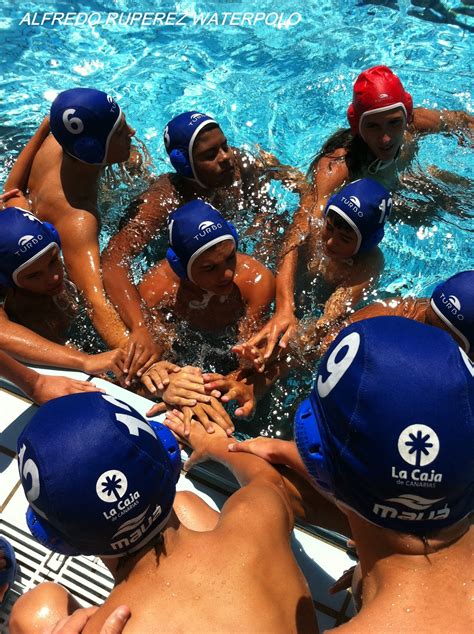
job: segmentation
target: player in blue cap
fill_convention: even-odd
[[[310,634],[318,632],[310,592],[292,554],[289,537],[293,526],[293,515],[279,475],[262,459],[228,453],[226,433],[218,427],[212,435],[194,423],[188,441],[196,451],[187,466],[209,458],[229,467],[243,487],[228,499],[219,515],[193,493],[175,491],[181,465],[179,446],[170,430],[155,421],[148,421],[127,404],[109,396],[91,394],[58,399],[42,407],[30,421],[18,439],[19,468],[22,483],[28,502],[27,523],[35,538],[55,552],[68,555],[89,554],[100,556],[113,574],[116,583],[108,599],[91,618],[85,631],[97,632],[116,606],[126,604],[132,613],[126,629],[144,632],[188,630],[191,621],[196,632],[270,631],[277,634],[300,631]],[[55,623],[75,607],[66,591],[51,584],[39,586],[16,601],[9,624],[11,634],[32,630],[54,631]],[[182,424],[173,425],[182,439]],[[286,579],[283,594],[280,580]]]
[[[360,560],[362,583],[362,607],[358,615],[340,630],[350,632],[451,631],[454,623],[459,631],[469,631],[472,620],[469,566],[465,564],[473,554],[474,532],[468,519],[474,508],[474,366],[464,351],[445,331],[399,317],[380,317],[359,322],[343,330],[331,346],[320,365],[314,389],[297,410],[294,427],[295,442],[261,438],[231,445],[231,451],[247,451],[292,468],[315,488],[302,502],[321,518],[318,501],[332,500],[347,518]],[[445,589],[448,578],[449,582],[449,599]]]
[[[71,346],[65,345],[69,328],[78,308],[75,290],[65,277],[61,254],[61,240],[54,226],[42,221],[26,210],[14,207],[9,207],[0,213],[0,348],[18,359],[35,364],[82,370],[90,375],[111,371],[120,378],[125,355],[120,349],[90,356]]]
[[[98,238],[100,221],[97,199],[98,185],[104,166],[126,161],[130,155],[131,140],[135,133],[128,124],[124,114],[114,98],[102,91],[89,88],[74,88],[60,93],[52,104],[49,119],[45,120],[18,158],[7,180],[6,189],[17,187],[28,194],[34,212],[40,219],[53,223],[61,237],[65,263],[70,279],[84,296],[93,323],[98,333],[109,347],[127,349],[125,368],[130,378],[159,359],[159,348],[149,335],[144,323],[123,323],[106,296],[102,280]],[[21,201],[13,199],[10,203],[23,205]]]
[[[239,252],[238,247],[239,238],[233,224],[225,220],[221,213],[211,205],[200,200],[195,200],[172,212],[169,217],[169,247],[166,257],[147,272],[139,286],[139,291],[147,306],[153,311],[157,332],[167,331],[170,349],[178,338],[175,333],[177,326],[185,321],[188,327],[179,338],[180,348],[188,348],[187,340],[193,331],[210,334],[214,343],[218,336],[232,328],[238,331],[239,338],[246,338],[258,328],[265,316],[274,297],[274,279],[271,271],[253,257]]]
[[[364,178],[350,183],[329,199],[323,214],[322,226],[308,233],[301,251],[299,280],[304,279],[306,270],[311,278],[319,276],[333,292],[329,295],[322,296],[318,303],[324,303],[324,311],[318,322],[319,327],[328,326],[354,308],[361,300],[364,294],[377,280],[383,268],[384,262],[383,255],[378,246],[384,235],[384,225],[391,212],[392,200],[390,192],[372,178]],[[274,316],[257,335],[249,340],[248,345],[264,348],[264,359],[267,360],[271,355],[276,344],[279,332],[274,327],[276,317]],[[287,336],[278,344],[284,348],[288,342]],[[278,304],[280,284],[277,280],[276,299]],[[292,300],[292,320],[295,300]]]
[[[252,231],[260,231],[256,249],[264,247],[263,234],[267,239],[267,251],[274,254],[275,244],[282,236],[281,226],[282,216],[274,211],[266,191],[270,179],[280,180],[298,193],[305,185],[305,179],[297,170],[280,164],[276,158],[263,151],[257,159],[238,149],[230,146],[222,128],[212,116],[196,111],[188,111],[180,114],[169,121],[164,130],[164,144],[174,171],[161,175],[139,202],[138,212],[111,240],[103,256],[104,281],[107,292],[127,324],[143,321],[145,317],[143,306],[130,278],[130,269],[133,259],[140,254],[152,239],[164,234],[168,216],[173,210],[196,199],[201,199],[212,204],[221,211],[227,220],[236,221],[240,210],[252,211]]]

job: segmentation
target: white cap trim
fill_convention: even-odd
[[[19,273],[39,259],[43,255],[49,250],[53,247],[57,247],[59,253],[60,251],[60,246],[55,242],[51,242],[36,254],[17,268],[12,274],[12,278],[14,282],[18,287],[22,288],[17,279]]]
[[[236,244],[234,237],[230,234],[226,234],[218,237],[208,242],[200,247],[191,257],[188,262],[186,271],[188,277],[191,282],[195,283],[191,275],[191,269],[192,265],[198,256],[213,246],[223,241],[228,240],[232,240],[233,243]]]
[[[381,112],[385,112],[391,110],[401,107],[403,111],[405,116],[405,120],[407,120],[407,113],[405,105],[401,102],[397,102],[397,103],[382,107],[373,109],[366,111],[360,116],[359,123],[359,135],[363,138],[361,130],[361,125],[363,120],[366,115],[376,114]]]
[[[357,238],[357,245],[355,250],[352,255],[356,255],[361,245],[362,241],[362,236],[357,226],[349,216],[343,211],[338,207],[334,205],[330,205],[327,210],[325,215],[327,216],[328,212],[332,210],[338,214],[343,217],[343,218],[351,227],[355,231]]]
[[[188,147],[188,155],[190,164],[194,179],[199,185],[205,189],[210,189],[205,185],[197,178],[194,165],[193,156],[193,147],[198,134],[206,126],[212,124],[219,125],[215,120],[211,119],[207,119],[199,124],[194,131],[189,142]]]
[[[453,331],[462,341],[466,352],[469,353],[470,349],[469,341],[468,340],[463,333],[458,330],[451,322],[440,310],[436,305],[433,298],[431,298],[430,303],[431,306],[436,315],[447,325],[449,329]]]

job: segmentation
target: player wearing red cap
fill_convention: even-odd
[[[265,345],[265,357],[269,358],[280,336],[280,346],[285,347],[294,331],[296,320],[294,313],[294,281],[298,263],[299,247],[314,230],[314,221],[321,218],[329,198],[346,183],[370,175],[389,189],[393,189],[396,184],[398,171],[404,167],[413,155],[415,139],[422,134],[466,130],[470,135],[474,130],[474,117],[462,111],[434,110],[413,107],[412,99],[397,76],[387,66],[376,66],[361,72],[354,85],[353,98],[347,112],[350,128],[340,130],[328,139],[310,166],[312,185],[303,197],[288,232],[277,276],[276,299],[276,314],[250,342],[254,345]]]

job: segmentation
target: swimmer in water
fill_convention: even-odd
[[[148,307],[162,313],[172,312],[176,319],[187,321],[192,329],[208,332],[218,332],[239,322],[241,335],[257,328],[267,312],[274,297],[274,279],[272,273],[255,259],[238,251],[238,235],[232,223],[226,221],[214,207],[200,200],[195,200],[172,212],[169,217],[169,235],[170,247],[165,258],[147,272],[137,289]],[[171,329],[168,319],[164,328]],[[170,342],[174,339],[171,332]]]
[[[318,632],[311,594],[291,551],[290,536],[293,526],[293,512],[280,475],[264,459],[228,452],[229,439],[220,427],[211,435],[194,422],[189,437],[184,438],[182,422],[172,423],[174,432],[195,450],[185,468],[207,459],[217,461],[232,471],[242,488],[229,497],[218,514],[193,492],[175,492],[181,466],[179,445],[170,430],[160,423],[146,420],[130,406],[107,395],[80,395],[56,400],[39,409],[18,438],[21,481],[30,502],[26,521],[35,538],[53,551],[69,555],[99,555],[114,577],[114,589],[88,622],[82,632],[99,632],[105,620],[119,606],[127,605],[131,613],[126,632],[181,632],[190,630],[202,632],[270,632],[280,634],[303,632],[310,634]],[[41,584],[18,599],[10,614],[9,633],[54,630],[55,624],[78,606],[61,585]],[[34,466],[36,486],[32,490],[31,475]],[[75,477],[65,477],[73,464]],[[69,465],[66,474],[62,465]]]
[[[264,190],[266,185],[271,179],[277,179],[300,192],[307,186],[304,176],[289,166],[281,165],[275,157],[262,152],[263,158],[257,159],[244,155],[242,151],[230,146],[219,124],[209,115],[192,111],[180,114],[167,124],[164,134],[164,144],[175,172],[161,175],[143,196],[136,214],[111,240],[102,257],[104,281],[108,295],[127,324],[133,328],[133,324],[146,321],[146,310],[137,291],[130,278],[130,270],[133,259],[139,255],[152,239],[165,230],[169,214],[174,210],[196,199],[201,199],[217,207],[227,220],[236,220],[233,216],[238,210],[251,208],[261,213],[261,230],[273,227],[273,222],[279,222],[278,213],[270,215],[261,210],[264,201],[269,202]],[[270,233],[274,250],[275,240],[280,234],[276,230]]]
[[[263,438],[232,444],[230,451],[244,451],[284,466],[294,497],[298,499],[299,477],[313,488],[299,493],[303,519],[309,506],[317,516],[320,498],[330,500],[347,519],[360,562],[361,609],[350,621],[334,630],[341,633],[380,632],[453,631],[466,632],[472,630],[471,569],[466,564],[474,551],[474,528],[468,520],[474,509],[473,489],[474,465],[472,448],[474,441],[474,366],[466,354],[448,334],[436,328],[398,317],[381,317],[358,322],[343,330],[329,349],[319,367],[315,387],[296,412],[294,428],[295,442]]]
[[[398,77],[387,66],[376,66],[361,73],[354,85],[353,100],[347,112],[350,128],[337,133],[327,141],[322,151],[314,160],[310,168],[312,186],[301,199],[300,206],[287,233],[277,274],[276,311],[272,319],[262,330],[260,340],[267,340],[266,355],[268,359],[279,339],[282,348],[288,343],[296,326],[294,295],[295,278],[301,251],[301,246],[314,231],[315,220],[320,219],[330,197],[347,182],[359,178],[370,176],[392,190],[398,185],[398,171],[407,166],[414,151],[416,139],[421,135],[433,133],[464,133],[472,138],[474,127],[474,117],[462,111],[434,110],[413,107],[412,98],[404,89]]]
[[[106,297],[102,280],[98,238],[100,219],[97,203],[97,194],[100,177],[105,166],[126,161],[130,156],[131,140],[135,133],[126,120],[124,113],[112,97],[96,89],[75,88],[60,93],[52,104],[49,120],[45,120],[18,158],[6,182],[5,189],[17,188],[28,193],[32,209],[39,219],[48,221],[56,227],[61,237],[65,264],[70,279],[84,297],[94,326],[106,344],[112,348],[122,347],[127,351],[124,370],[131,380],[159,359],[159,346],[153,341],[143,323],[124,323]],[[12,199],[10,204],[22,204],[21,200]]]
[[[119,349],[95,355],[89,355],[65,344],[68,329],[76,315],[77,307],[74,288],[65,276],[61,255],[61,239],[53,225],[39,220],[28,211],[14,207],[9,207],[0,213],[0,348],[16,358],[29,363],[80,370],[88,374],[101,374],[111,370],[117,377],[121,377],[125,353]]]
[[[383,268],[384,262],[383,254],[378,246],[384,235],[384,225],[391,212],[392,204],[391,195],[382,185],[370,178],[364,178],[347,185],[340,191],[332,196],[326,206],[322,226],[307,236],[301,259],[301,272],[297,277],[301,280],[306,273],[312,278],[318,275],[333,290],[325,302],[323,313],[317,323],[319,327],[326,327],[352,310],[361,300],[364,294],[377,280]],[[264,348],[264,359],[268,360],[274,345],[269,329],[270,321],[257,335],[248,340],[247,347]],[[303,268],[302,262],[306,262],[306,272]],[[242,348],[238,347],[235,352],[240,353]]]
[[[238,251],[238,236],[234,227],[211,205],[200,200],[195,200],[174,211],[169,218],[169,232],[170,246],[166,258],[150,269],[138,287],[139,293],[154,316],[153,328],[162,342],[167,341],[170,352],[177,339],[176,328],[184,319],[192,330],[216,335],[230,327],[238,327],[239,337],[245,339],[259,328],[268,311],[274,296],[274,279],[272,273],[255,259]],[[154,369],[152,368],[145,373],[143,378],[152,377]],[[228,420],[225,428],[232,432],[233,427]],[[213,398],[215,409],[219,407]],[[186,342],[180,341],[186,349]],[[174,327],[170,315],[176,323]],[[221,415],[226,414],[222,407]]]

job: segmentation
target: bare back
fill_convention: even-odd
[[[132,616],[124,631],[139,634],[155,632],[177,633],[186,632],[243,632],[281,634],[317,632],[313,603],[307,585],[290,549],[288,531],[282,528],[283,517],[278,517],[278,500],[276,506],[275,531],[268,530],[269,511],[279,493],[261,485],[253,497],[255,505],[250,508],[240,490],[232,496],[232,512],[222,514],[215,529],[204,532],[193,531],[178,523],[165,530],[163,547],[156,555],[153,548],[136,563],[132,571],[113,591],[85,632],[95,631],[116,606],[124,602],[131,608]]]

